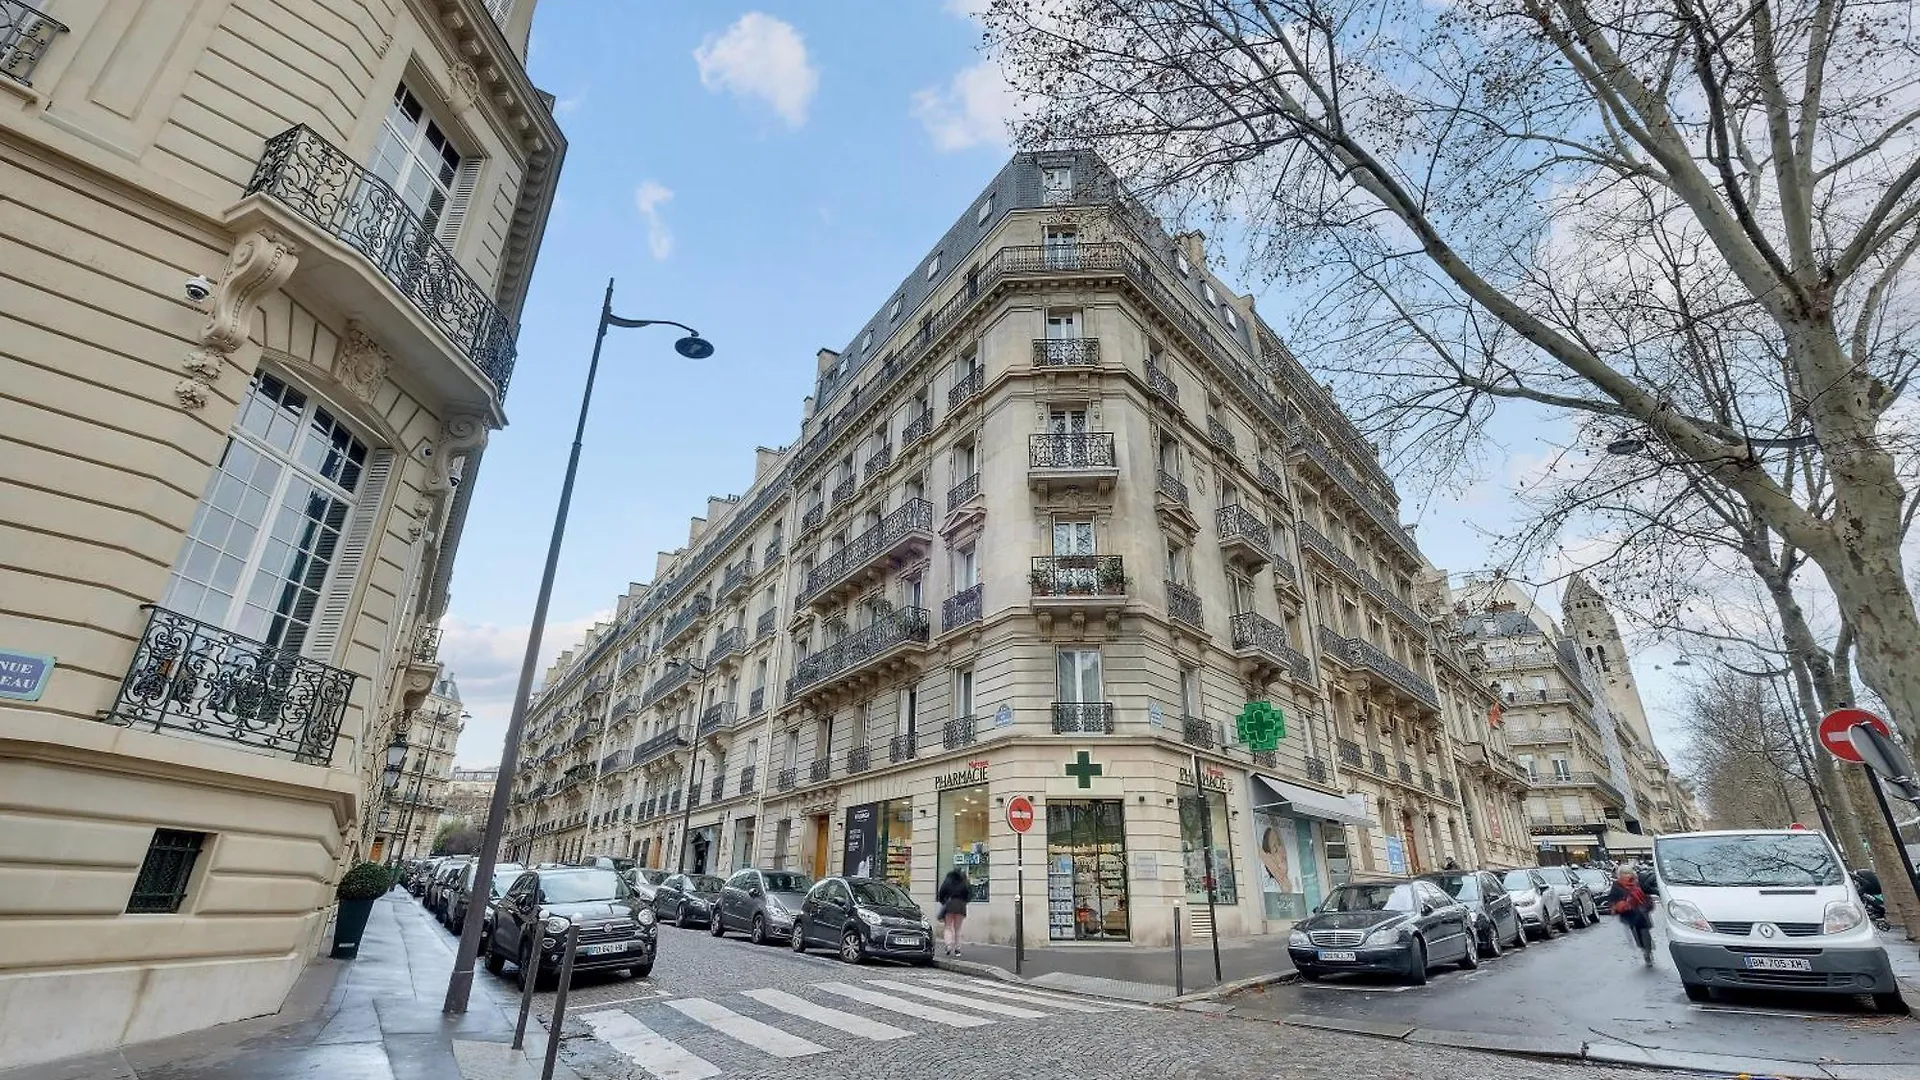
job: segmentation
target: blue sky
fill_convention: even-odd
[[[473,715],[458,758],[476,766],[498,758],[604,285],[616,277],[615,313],[696,326],[719,350],[708,362],[690,363],[674,353],[671,328],[612,331],[607,342],[542,654],[549,660],[609,608],[630,581],[650,579],[658,551],[678,548],[708,496],[741,492],[751,479],[754,445],[778,446],[794,438],[818,347],[842,348],[1006,160],[1005,123],[1015,108],[975,49],[979,36],[962,0],[844,0],[735,7],[684,0],[541,0],[533,30],[530,66],[535,83],[555,95],[570,148],[525,311],[506,427],[489,444],[458,558],[443,654]],[[1477,570],[1488,546],[1478,530],[1505,520],[1504,487],[1537,460],[1540,448],[1523,435],[1480,485],[1436,501],[1420,523],[1421,546],[1439,566]]]

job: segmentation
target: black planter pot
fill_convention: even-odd
[[[340,900],[338,905],[333,946],[329,955],[333,958],[351,959],[357,956],[358,949],[375,901],[371,899]]]

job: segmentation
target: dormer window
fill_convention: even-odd
[[[902,308],[902,298],[897,297],[892,300],[888,310],[888,315],[890,322],[897,322],[900,316]]]
[[[939,275],[941,267],[941,253],[935,252],[928,261],[925,273],[927,280],[934,280]]]
[[[994,209],[994,198],[990,193],[980,204],[976,214],[976,225],[983,226],[991,219]]]

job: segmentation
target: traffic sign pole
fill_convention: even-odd
[[[1014,900],[1015,958],[1015,975],[1022,974],[1024,962],[1024,864],[1023,847],[1024,835],[1032,826],[1034,819],[1034,809],[1031,799],[1023,795],[1018,795],[1009,800],[1006,813],[1007,823],[1016,835],[1016,891]]]

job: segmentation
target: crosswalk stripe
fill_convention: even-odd
[[[1043,1012],[989,1000],[976,1000],[957,994],[949,993],[909,983],[890,980],[867,980],[868,984],[952,1005],[958,1005],[984,1012],[1024,1019],[1040,1018],[1048,1015]]]
[[[963,993],[983,995],[1031,1005],[1037,1005],[1052,1009],[1080,1013],[1096,1013],[1106,1011],[1104,1003],[1094,1004],[1004,989],[999,987],[973,983],[959,984],[941,983],[941,988],[950,988]]]
[[[953,1027],[976,1027],[994,1023],[989,1019],[955,1012],[916,1001],[904,1000],[896,996],[837,982],[816,983],[816,988],[828,993],[858,1001],[893,1012]]]
[[[743,995],[784,1013],[815,1022],[850,1034],[877,1041],[897,1039],[911,1036],[912,1032],[866,1017],[820,1005],[806,999],[775,989],[742,990]]]
[[[580,1018],[592,1028],[596,1037],[632,1061],[640,1068],[658,1080],[703,1080],[720,1075],[721,1069],[704,1059],[687,1051],[647,1027],[629,1013],[618,1008],[585,1013]]]
[[[666,1005],[684,1015],[736,1040],[781,1058],[792,1058],[827,1052],[828,1048],[755,1019],[745,1016],[707,999],[691,998],[668,1001]]]

